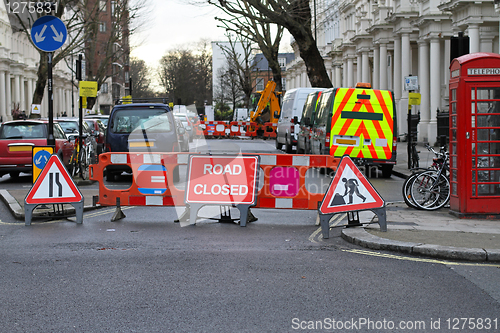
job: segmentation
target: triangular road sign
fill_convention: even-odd
[[[385,202],[367,179],[359,170],[349,156],[343,156],[341,161],[320,206],[319,210],[321,214],[329,214],[353,211],[381,208],[385,206]]]
[[[57,155],[51,155],[51,156],[33,186],[28,193],[25,199],[25,204],[46,204],[69,203],[79,202],[82,201],[83,196],[73,181],[68,172]]]

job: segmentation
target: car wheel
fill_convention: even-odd
[[[114,181],[115,177],[115,173],[111,172],[113,171],[107,170],[105,171],[106,181],[110,182]]]
[[[276,148],[277,150],[281,150],[283,145],[282,144],[278,142],[278,138],[276,136],[276,142],[275,140]]]
[[[286,138],[285,141],[285,152],[289,154],[291,154],[293,152],[292,145]]]
[[[382,173],[382,177],[385,178],[390,178],[392,174],[393,167],[394,166],[390,164],[386,164],[381,166]]]

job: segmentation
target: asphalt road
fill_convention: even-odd
[[[500,265],[494,265],[439,261],[385,252],[369,251],[346,242],[340,238],[340,228],[333,228],[328,239],[322,239],[314,211],[253,209],[258,221],[249,224],[244,228],[232,223],[221,223],[208,219],[201,219],[196,226],[182,227],[174,221],[182,211],[171,207],[123,207],[125,218],[117,222],[109,222],[115,208],[105,208],[85,213],[82,226],[67,220],[34,223],[29,227],[4,215],[6,209],[0,204],[0,243],[0,328],[2,332],[313,332],[432,332],[491,332],[500,331]],[[400,193],[399,181],[393,177],[389,181],[378,179],[372,183],[383,196],[387,192]],[[217,210],[203,209],[199,215],[209,217],[217,216]],[[0,183],[6,186],[23,186],[1,178]],[[339,218],[331,221],[332,225],[345,223]]]

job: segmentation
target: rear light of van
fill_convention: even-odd
[[[325,138],[325,146],[326,148],[330,148],[330,133],[326,133]]]
[[[104,151],[109,152],[111,152],[111,146],[108,142],[108,144],[106,144],[105,148],[107,149]]]
[[[290,133],[292,133],[293,135],[295,127],[293,124],[290,128]]]

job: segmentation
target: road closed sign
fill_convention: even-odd
[[[206,156],[200,155],[191,155],[189,159],[187,186],[185,199],[186,203],[219,204],[238,204],[251,205],[255,204],[257,188],[257,178],[259,167],[259,156],[243,156],[239,155],[235,156],[219,155]]]

